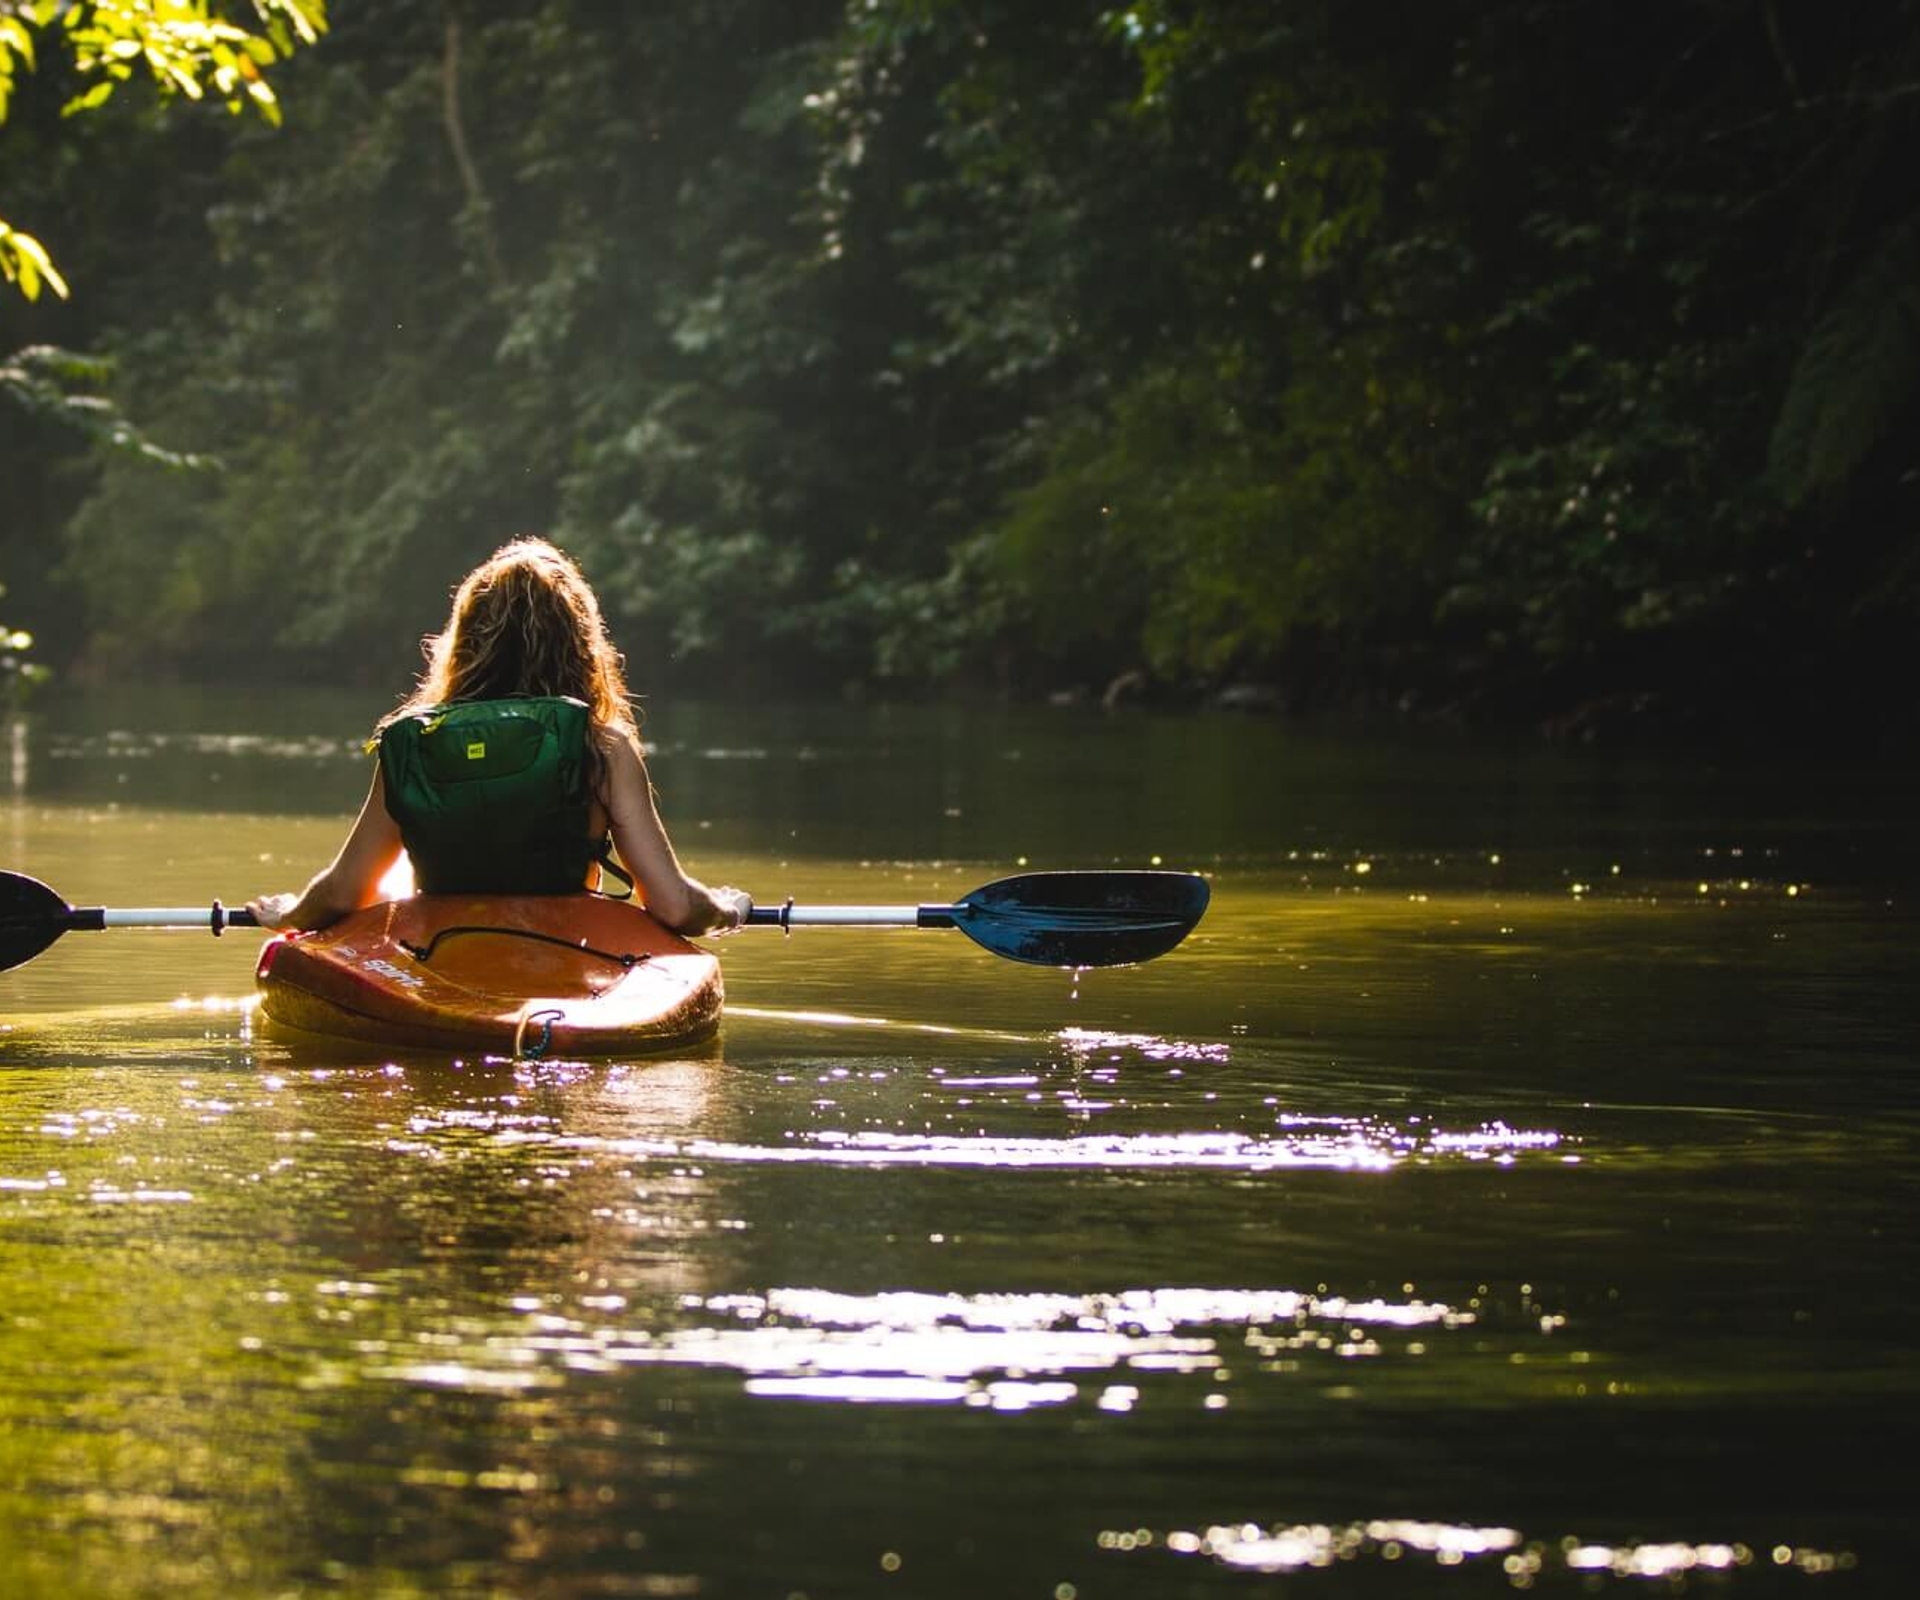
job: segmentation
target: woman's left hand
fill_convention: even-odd
[[[249,900],[247,907],[260,927],[285,930],[291,925],[289,919],[300,898],[295,893],[283,892],[264,895]]]

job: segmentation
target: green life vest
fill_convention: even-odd
[[[378,740],[386,807],[397,824],[422,893],[572,894],[583,889],[589,864],[604,856],[605,847],[588,839],[590,799],[585,757],[591,722],[588,705],[567,697],[450,702],[389,724]]]

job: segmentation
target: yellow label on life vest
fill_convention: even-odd
[[[484,759],[486,752],[485,742],[469,742],[466,748],[466,756],[469,761]]]

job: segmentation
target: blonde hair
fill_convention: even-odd
[[[410,697],[378,723],[378,729],[446,702],[568,695],[588,704],[593,727],[628,736],[637,735],[637,723],[624,677],[622,659],[609,638],[594,591],[573,561],[546,539],[522,538],[502,546],[464,578],[455,590],[447,625],[422,643],[428,666]],[[599,751],[590,744],[588,759],[596,780],[600,774]]]

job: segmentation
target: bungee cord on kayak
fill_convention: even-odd
[[[468,924],[441,928],[425,943],[417,945],[401,943],[401,948],[423,965],[428,963],[442,944],[455,937],[485,935],[523,939],[552,945],[628,969],[648,959],[645,953],[608,951],[595,948],[583,941],[530,929],[493,924]]]

